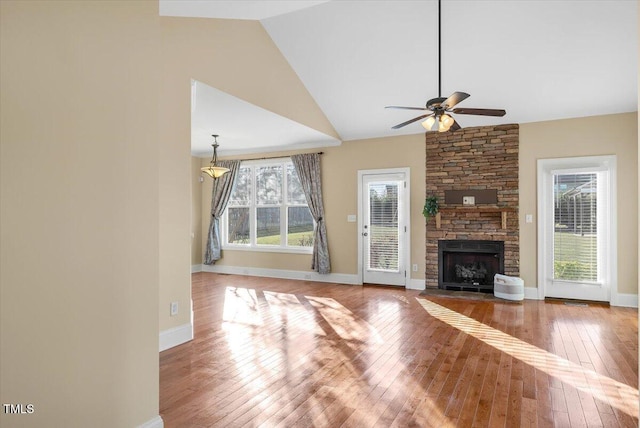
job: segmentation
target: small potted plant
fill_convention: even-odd
[[[433,216],[435,216],[438,212],[439,208],[438,201],[436,196],[430,196],[425,199],[425,204],[423,208],[423,215],[428,219]]]

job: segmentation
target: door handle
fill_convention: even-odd
[[[368,236],[368,234],[369,233],[366,232],[362,233],[362,236]]]

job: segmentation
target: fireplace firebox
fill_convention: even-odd
[[[499,273],[504,274],[504,241],[472,240],[438,240],[438,288],[443,289],[492,293],[494,286],[494,274]]]

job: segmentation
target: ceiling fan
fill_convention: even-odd
[[[467,92],[455,92],[447,98],[441,97],[441,0],[438,1],[438,97],[428,100],[424,107],[385,106],[387,108],[426,111],[426,113],[392,127],[392,129],[398,129],[425,118],[427,119],[421,123],[427,131],[436,130],[440,132],[454,131],[462,128],[448,113],[503,117],[507,113],[504,109],[458,108],[452,108],[470,96]],[[437,123],[437,129],[433,128]]]

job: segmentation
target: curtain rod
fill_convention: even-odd
[[[250,161],[259,160],[276,159],[280,159],[289,157],[292,155],[282,155],[284,156],[280,156],[264,157],[260,158],[242,159],[238,159],[241,161]],[[323,152],[318,152],[315,154],[322,155],[325,153]]]

